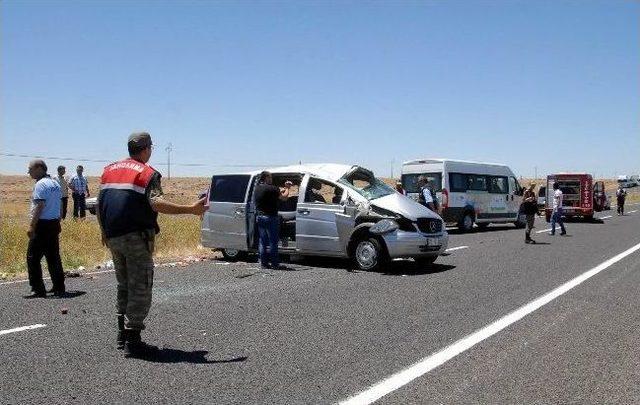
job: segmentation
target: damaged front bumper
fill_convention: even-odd
[[[448,247],[449,235],[445,232],[433,235],[426,235],[419,232],[408,232],[399,230],[394,232],[382,235],[386,245],[390,258],[404,258],[419,257],[438,256],[444,253]]]

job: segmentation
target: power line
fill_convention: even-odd
[[[196,163],[157,162],[153,165],[166,166],[197,167],[231,168],[260,168],[278,166],[282,166],[284,165],[264,164],[266,165],[254,164],[249,165],[241,164],[218,164]],[[67,161],[97,163],[113,163],[115,160],[96,159],[73,157],[46,156],[40,155],[31,155],[15,153],[0,152],[0,156],[36,159],[41,159]]]

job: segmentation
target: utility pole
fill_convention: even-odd
[[[394,157],[391,161],[391,176],[390,176],[393,180],[394,176],[394,169],[395,159]]]
[[[167,153],[167,167],[168,167],[167,171],[167,175],[168,179],[171,179],[171,153],[173,149],[173,148],[171,141],[165,149]]]
[[[537,166],[534,166],[535,176],[534,178],[537,180],[538,179]]]

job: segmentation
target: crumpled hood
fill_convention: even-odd
[[[414,221],[420,218],[436,218],[441,219],[440,216],[429,209],[410,198],[399,193],[395,193],[370,201],[370,204],[402,215],[408,219]]]

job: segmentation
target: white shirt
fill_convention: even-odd
[[[425,203],[433,203],[433,199],[431,193],[428,188],[425,187],[422,191],[423,196],[425,201]]]
[[[555,210],[560,207],[561,208],[562,207],[563,199],[563,194],[561,190],[559,189],[557,190],[555,190],[554,194],[553,205],[553,209]]]

